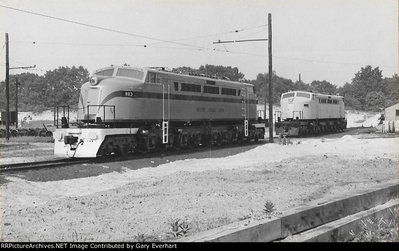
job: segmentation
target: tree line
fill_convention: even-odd
[[[378,67],[372,68],[370,65],[362,67],[355,75],[350,83],[345,83],[341,88],[324,80],[323,81],[315,80],[308,84],[299,81],[293,82],[292,80],[279,77],[274,72],[272,77],[273,85],[273,103],[279,103],[281,94],[287,91],[294,90],[312,91],[316,93],[331,94],[337,94],[344,97],[346,109],[350,109],[368,111],[380,111],[383,109],[399,102],[399,76],[396,74],[391,77],[383,77],[382,72]],[[256,80],[251,81],[255,86],[258,99],[264,101],[266,92],[266,102],[268,102],[268,80],[268,73],[264,74],[258,74]]]
[[[89,71],[82,66],[77,67],[73,66],[72,68],[68,67],[60,67],[56,69],[48,71],[42,76],[37,74],[29,73],[25,73],[10,75],[9,85],[10,101],[10,111],[15,110],[16,92],[16,79],[20,84],[18,87],[18,111],[27,111],[38,112],[54,108],[55,106],[68,105],[73,108],[77,106],[80,93],[80,86],[89,80]],[[1,97],[0,102],[1,110],[4,111],[6,106],[5,91],[5,83],[4,81],[0,83],[0,95]]]
[[[399,76],[396,74],[391,77],[382,77],[382,71],[377,67],[374,68],[368,65],[360,69],[354,76],[351,82],[339,87],[327,81],[314,80],[310,83],[305,83],[301,81],[294,81],[279,76],[274,72],[272,76],[273,86],[273,103],[279,104],[282,93],[295,90],[311,91],[316,93],[337,94],[345,97],[345,108],[368,111],[379,111],[384,108],[390,106],[399,102]],[[15,82],[17,78],[20,84],[18,87],[18,110],[38,112],[45,110],[51,109],[56,106],[63,105],[69,105],[72,109],[77,107],[80,91],[82,84],[88,81],[90,76],[88,70],[82,66],[76,67],[67,67],[63,66],[47,72],[42,76],[30,73],[23,73],[14,75],[10,75],[10,110],[15,110]],[[188,67],[182,67],[174,68],[173,71],[183,73],[189,73],[202,74],[237,81],[244,81],[254,85],[256,94],[260,104],[268,101],[268,73],[259,73],[255,80],[247,80],[237,67],[209,65],[205,65],[196,69]],[[4,81],[0,83],[0,102],[1,110],[5,110],[5,85]]]

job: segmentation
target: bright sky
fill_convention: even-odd
[[[84,66],[92,73],[95,69],[110,65],[127,64],[134,66],[163,66],[171,68],[182,66],[197,68],[202,65],[209,64],[237,67],[249,79],[255,79],[257,74],[268,72],[268,41],[219,44],[212,43],[219,40],[235,40],[268,38],[268,13],[272,14],[273,46],[273,70],[280,76],[297,81],[300,73],[302,81],[309,83],[314,80],[325,80],[339,86],[351,81],[355,73],[367,65],[381,68],[384,77],[389,77],[398,72],[398,0],[392,0],[129,0],[0,0],[0,68],[0,81],[5,79],[5,32],[9,37],[10,67],[16,67],[36,65],[37,69],[28,72],[43,74],[60,66]],[[22,70],[11,70],[10,74],[20,73]]]

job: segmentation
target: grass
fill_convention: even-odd
[[[275,211],[274,203],[268,200],[267,200],[265,204],[264,203],[264,207],[263,212],[267,214],[271,214],[274,210]]]
[[[191,229],[191,225],[187,222],[185,220],[177,219],[175,220],[174,220],[169,224],[170,228],[169,234],[173,237],[175,238],[182,237],[187,235],[189,230]]]
[[[365,219],[361,221],[360,226],[360,232],[356,233],[352,230],[350,233],[350,239],[347,241],[354,242],[399,242],[398,232],[399,234],[398,208],[394,208],[396,209],[390,210],[390,215],[386,217],[379,218],[371,217]]]

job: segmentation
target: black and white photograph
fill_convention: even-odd
[[[0,248],[141,249],[176,249],[198,245],[224,243],[274,243],[274,247],[303,242],[365,243],[399,243],[399,132],[399,0],[34,0],[0,0]]]

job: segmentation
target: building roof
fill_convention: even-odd
[[[396,104],[389,107],[385,108],[385,110],[395,109],[399,109],[399,103]]]

